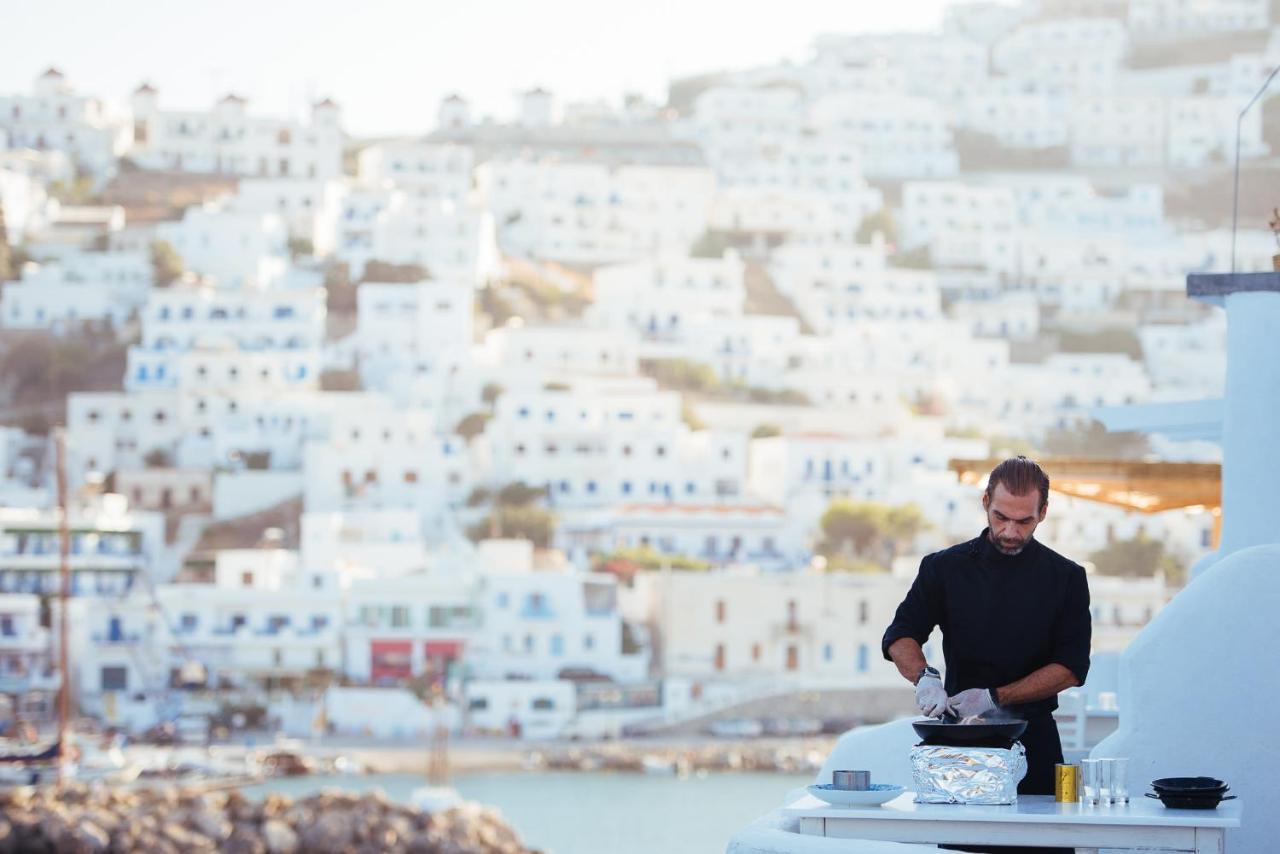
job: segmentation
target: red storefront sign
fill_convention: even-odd
[[[405,640],[376,640],[370,642],[370,678],[372,682],[395,681],[407,679],[412,676],[412,642]]]

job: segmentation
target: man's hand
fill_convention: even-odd
[[[946,692],[941,680],[936,676],[926,674],[920,678],[916,685],[915,698],[918,707],[923,715],[934,717],[941,715],[947,707],[948,699]]]
[[[947,701],[947,708],[956,715],[962,718],[967,718],[981,715],[997,708],[989,690],[984,688],[974,688],[962,691]]]

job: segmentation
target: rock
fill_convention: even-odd
[[[354,835],[351,814],[343,809],[319,814],[313,823],[303,828],[299,828],[299,843],[303,850],[310,852],[340,852],[353,842]]]
[[[294,854],[298,849],[298,835],[288,824],[279,820],[269,820],[261,826],[261,836],[267,851],[271,854]]]
[[[206,806],[197,809],[189,814],[186,821],[186,827],[212,840],[216,843],[220,843],[229,837],[233,829],[232,825],[220,810],[216,812]]]
[[[251,826],[243,824],[236,827],[226,841],[218,848],[222,854],[265,854],[276,849],[270,849],[266,843]],[[266,829],[264,826],[264,838]],[[292,851],[297,849],[287,849]]]
[[[69,833],[64,838],[67,844],[65,850],[77,854],[96,854],[107,851],[111,842],[110,835],[103,829],[89,822],[81,822]]]
[[[216,844],[210,839],[175,822],[172,822],[163,826],[160,832],[160,836],[168,841],[177,848],[185,852],[192,851],[211,851],[216,850]]]
[[[8,820],[0,816],[0,854],[9,854],[17,850],[17,836],[16,832]]]

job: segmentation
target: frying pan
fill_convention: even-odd
[[[913,722],[913,727],[918,736],[929,743],[937,745],[961,745],[998,740],[1015,741],[1025,730],[1028,722],[1020,720],[988,723],[961,724],[958,717],[949,714],[940,719],[931,719]]]

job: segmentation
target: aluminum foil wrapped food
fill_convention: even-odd
[[[1026,773],[1025,748],[1017,741],[1009,749],[926,745],[918,745],[911,749],[910,757],[917,803],[996,804],[1012,804],[1017,802],[1017,786]]]

